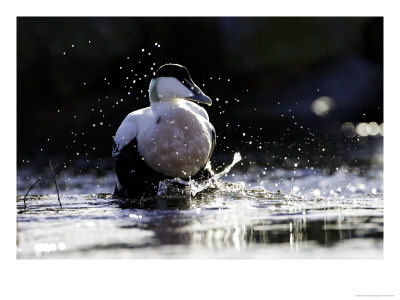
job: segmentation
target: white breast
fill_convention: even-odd
[[[167,176],[187,178],[196,174],[206,163],[212,149],[212,141],[211,130],[212,126],[208,121],[208,116],[202,108],[195,104],[190,103],[184,100],[178,100],[160,104],[156,107],[152,107],[155,121],[152,126],[139,131],[138,138],[138,144],[140,152],[149,166]],[[196,111],[196,107],[201,109],[201,114]]]

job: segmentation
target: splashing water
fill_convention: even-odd
[[[179,178],[169,179],[160,182],[159,185],[157,195],[161,196],[173,193],[182,194],[189,193],[193,198],[197,194],[207,189],[212,188],[222,188],[223,182],[219,181],[221,177],[229,173],[232,168],[242,159],[240,153],[238,152],[234,154],[232,163],[219,173],[215,174],[210,178],[206,180],[198,181],[191,179],[188,181],[183,180]],[[176,184],[182,185],[186,188],[180,189]]]

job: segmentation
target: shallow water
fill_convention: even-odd
[[[112,170],[100,176],[85,173],[74,177],[67,172],[59,174],[58,182],[68,182],[68,187],[61,185],[61,198],[62,208],[60,208],[54,188],[50,185],[31,190],[44,195],[28,195],[25,209],[23,199],[27,189],[22,184],[27,171],[19,170],[17,206],[17,258],[267,258],[383,258],[383,172],[378,168],[370,168],[361,174],[345,168],[339,168],[328,176],[323,169],[301,169],[291,170],[277,169],[270,171],[255,167],[244,173],[233,170],[219,179],[200,184],[192,183],[187,186],[185,194],[167,192],[163,188],[157,197],[139,200],[126,200],[113,198],[111,194],[115,178]],[[89,188],[97,189],[95,193],[79,194]]]

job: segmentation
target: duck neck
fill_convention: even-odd
[[[160,103],[161,101],[160,97],[158,96],[157,87],[157,83],[158,79],[152,79],[150,83],[149,90],[149,96],[150,102],[151,104],[156,103]]]

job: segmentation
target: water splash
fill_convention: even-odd
[[[218,179],[230,172],[231,168],[240,161],[241,161],[242,158],[240,153],[238,152],[237,151],[234,155],[232,163],[226,167],[223,171],[219,173],[214,175],[211,179],[216,178],[214,179]]]
[[[183,180],[179,178],[169,179],[164,180],[159,183],[158,191],[156,196],[162,196],[173,193],[176,194],[188,194],[194,197],[199,193],[205,190],[210,188],[219,189],[223,188],[225,183],[220,180],[221,177],[229,173],[233,166],[237,164],[242,158],[239,152],[234,154],[232,163],[227,166],[224,170],[219,173],[215,174],[210,178],[206,180],[197,181],[192,179],[188,181]],[[232,185],[232,183],[229,184]]]

